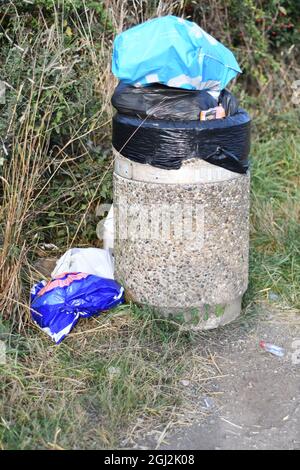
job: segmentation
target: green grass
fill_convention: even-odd
[[[250,258],[250,288],[248,297],[258,297],[276,299],[278,303],[283,303],[296,308],[300,308],[300,224],[300,138],[298,130],[299,112],[294,111],[277,117],[269,117],[270,123],[261,123],[258,119],[256,132],[260,132],[255,137],[252,149],[253,160],[252,171],[251,243]]]
[[[199,351],[197,336],[180,333],[173,323],[157,320],[146,310],[125,306],[114,311],[107,317],[82,321],[73,334],[58,347],[52,344],[45,335],[30,324],[19,333],[8,321],[0,323],[0,337],[7,345],[7,364],[1,366],[0,429],[0,448],[9,449],[111,448],[122,445],[131,446],[150,430],[160,432],[178,419],[182,410],[195,407],[193,398],[181,384],[181,379],[188,379],[200,395],[206,379],[218,374],[212,362]],[[244,303],[246,308],[258,301],[264,300],[299,309],[300,250],[299,223],[299,137],[296,131],[299,115],[295,112],[282,116],[274,116],[269,123],[257,118],[255,123],[252,153],[252,195],[251,220],[250,285]]]
[[[81,322],[69,339],[58,346],[53,345],[41,332],[34,328],[28,328],[25,334],[11,333],[9,323],[1,324],[1,339],[7,342],[7,364],[1,366],[0,437],[0,448],[7,449],[71,448],[78,449],[116,447],[123,441],[123,445],[130,446],[148,430],[162,431],[165,426],[177,420],[185,394],[185,389],[179,380],[188,378],[199,391],[206,379],[218,373],[213,363],[205,358],[199,363],[199,351],[188,335],[179,333],[174,327],[155,319],[145,310],[141,311],[134,306],[131,312],[127,306],[118,309],[107,317]]]

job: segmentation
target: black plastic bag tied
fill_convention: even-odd
[[[180,121],[143,119],[118,113],[113,117],[113,130],[112,141],[114,148],[127,158],[140,163],[147,163],[153,166],[165,169],[180,169],[183,160],[195,158],[201,158],[210,163],[241,174],[246,173],[249,167],[248,157],[250,149],[250,133],[251,121],[249,116],[243,109],[239,109],[237,113],[226,118],[209,121]]]

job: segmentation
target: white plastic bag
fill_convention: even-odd
[[[71,248],[57,261],[56,266],[52,273],[52,277],[56,276],[62,273],[75,272],[81,272],[95,275],[109,279],[114,279],[114,267],[113,258],[110,251],[96,248]]]
[[[103,246],[105,250],[112,250],[113,252],[114,242],[114,211],[113,206],[112,204],[105,220],[103,224]]]

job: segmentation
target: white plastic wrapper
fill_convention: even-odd
[[[110,209],[104,222],[103,227],[103,246],[105,250],[109,250],[113,251],[114,243],[114,216],[113,205],[111,205]]]
[[[114,263],[112,255],[108,250],[95,248],[71,248],[57,261],[55,268],[51,274],[52,278],[63,273],[78,272],[90,274],[109,279],[114,279]]]

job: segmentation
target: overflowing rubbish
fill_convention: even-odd
[[[242,174],[249,170],[250,134],[251,121],[249,116],[239,105],[238,101],[230,91],[224,87],[241,71],[232,52],[209,35],[194,23],[172,16],[166,16],[151,20],[127,30],[116,37],[114,44],[112,71],[120,80],[112,97],[112,103],[117,111],[113,119],[113,131],[112,142],[115,149],[125,157],[136,162],[164,169],[179,169],[184,160],[199,158],[228,170]]]
[[[147,21],[123,32],[115,37],[112,62],[112,70],[115,76],[126,83],[137,86],[146,86],[152,83],[160,83],[172,87],[199,90],[222,90],[241,70],[232,52],[194,23],[174,16],[169,15]]]
[[[219,96],[218,103],[219,104],[221,104],[225,111],[225,116],[232,116],[236,114],[238,112],[239,108],[239,103],[237,99],[229,90],[225,89],[223,90],[222,90]]]
[[[274,344],[263,341],[260,341],[259,346],[264,350],[274,355],[279,357],[283,357],[285,355],[285,351],[284,348],[274,345]]]
[[[220,119],[225,117],[225,111],[223,107],[224,106],[219,105],[217,106],[200,112],[200,120],[205,121],[209,120]]]
[[[246,173],[249,167],[248,156],[250,149],[250,117],[244,110],[240,109],[237,113],[224,119],[220,119],[204,121],[197,121],[145,120],[123,114],[116,113],[113,118],[113,129],[112,140],[114,148],[124,156],[136,162],[149,164],[164,169],[180,169],[183,160],[195,158],[201,158],[208,162],[239,173]]]
[[[114,202],[116,209],[115,238],[116,274],[124,283],[129,299],[142,305],[149,305],[164,316],[169,315],[186,323],[186,329],[206,330],[229,323],[240,314],[242,295],[247,286],[249,187],[250,116],[239,105],[237,100],[225,86],[241,71],[232,53],[195,24],[172,15],[155,19],[127,30],[116,37],[113,51],[112,70],[119,82],[112,97],[112,103],[116,111],[112,121],[112,141],[115,161],[114,182]],[[176,213],[176,229],[169,227],[175,216],[169,209],[153,214],[149,208],[153,201],[159,207],[185,204]],[[209,251],[218,255],[214,257],[202,256],[203,241],[209,237]],[[208,213],[210,222],[207,235],[202,227]],[[194,314],[178,316],[178,308]],[[192,252],[193,268],[188,270]],[[193,205],[193,216],[186,214]],[[127,207],[134,208],[130,215]],[[180,384],[187,386],[186,380]]]
[[[70,272],[68,273],[63,273],[54,277],[48,282],[42,281],[32,287],[31,294],[31,311],[32,317],[36,324],[58,344],[65,338],[76,324],[80,317],[91,317],[120,304],[124,302],[124,290],[122,286],[112,279],[108,279],[90,274],[81,272]]]
[[[75,272],[81,272],[109,279],[114,279],[114,267],[113,258],[111,254],[108,250],[95,248],[71,248],[57,261],[55,269],[51,273],[52,278],[54,278],[62,273]]]
[[[136,88],[127,84],[120,82],[116,88],[112,97],[112,104],[119,113],[137,117],[143,119],[147,117],[151,119],[163,119],[181,121],[198,121],[200,117],[201,112],[220,105],[224,108],[225,116],[230,116],[234,114],[238,111],[238,101],[229,90],[224,89],[221,93],[218,93],[218,98],[214,98],[210,92],[203,90],[199,91],[195,90],[188,90],[177,88],[172,88],[159,84],[155,84],[145,87]]]

